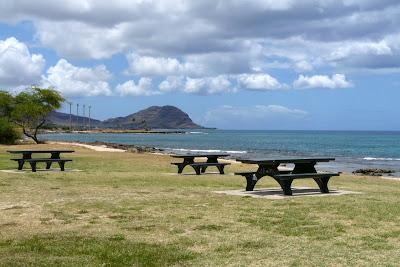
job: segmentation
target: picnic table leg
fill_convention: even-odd
[[[23,159],[31,159],[32,157],[32,153],[30,152],[24,152],[23,155]]]
[[[22,160],[19,160],[18,163],[18,170],[22,170],[23,168],[24,163],[25,163],[24,159],[31,159],[32,157],[32,153],[30,152],[24,152],[22,155]]]
[[[222,165],[218,165],[217,167],[220,173],[220,174],[224,174],[224,167],[226,166]]]
[[[216,157],[207,157],[207,163],[218,163],[218,158]],[[201,169],[201,172],[204,173],[205,173],[205,172],[207,168],[207,166],[203,166]],[[222,172],[221,174],[223,174]]]
[[[18,170],[22,170],[23,168],[24,162],[26,162],[22,159],[20,160],[18,160]]]
[[[186,166],[191,164],[194,163],[194,159],[192,158],[184,158],[184,160],[181,164],[177,165],[178,167],[178,174],[180,174],[184,171],[183,170]]]
[[[46,169],[50,169],[52,162],[46,162]]]
[[[196,173],[196,175],[200,175],[201,173],[201,167],[199,166],[192,166]]]
[[[256,184],[258,180],[262,178],[263,177],[257,178],[256,174],[249,174],[245,175],[247,185],[246,183],[246,191],[253,191]]]
[[[51,152],[51,159],[60,159],[60,152]],[[46,162],[46,169],[50,169],[50,168],[52,164],[52,162]]]
[[[281,180],[280,183],[282,189],[284,193],[284,195],[290,195],[290,196],[292,195],[292,191],[291,186],[293,179],[286,179],[288,180],[284,179],[286,180]]]
[[[329,193],[328,183],[331,177],[323,177],[319,178],[314,178],[315,181],[318,185],[320,189],[320,192],[323,193]]]
[[[294,168],[292,172],[293,174],[306,173],[315,173],[317,172],[315,168],[315,166],[316,162],[312,162],[310,163],[296,163]]]
[[[30,162],[29,161],[32,171],[32,172],[36,172],[36,162],[32,162],[34,161]]]
[[[65,167],[64,169],[65,165],[65,162],[64,161],[60,161],[59,163],[58,161],[59,166],[61,170],[61,171],[65,171]]]

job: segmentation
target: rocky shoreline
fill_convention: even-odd
[[[396,171],[387,169],[371,168],[367,168],[365,169],[359,169],[352,172],[353,174],[358,175],[376,176],[381,176],[386,175],[391,176]]]
[[[132,153],[156,153],[169,154],[172,152],[162,149],[151,146],[131,144],[125,144],[109,142],[98,141],[90,142],[68,141],[63,141],[63,143],[79,144],[91,146],[96,147],[110,148],[111,149],[120,150],[121,152],[126,151]],[[362,168],[353,171],[349,170],[343,173],[356,175],[361,176],[382,176],[389,177],[398,178],[398,172],[389,169],[373,168]],[[58,141],[52,141],[48,140],[48,142],[60,142]],[[229,158],[229,160],[233,160],[235,158]]]
[[[91,142],[87,142],[67,141],[62,141],[62,143],[66,143],[87,145],[100,147],[104,147],[122,150],[133,153],[166,153],[163,149],[159,149],[154,147],[148,146],[129,144],[124,144],[108,142],[97,141]],[[50,141],[49,139],[49,142],[55,142],[57,143],[59,141]]]
[[[86,142],[85,144],[97,146],[104,146],[112,148],[125,150],[129,152],[138,153],[152,152],[150,153],[158,152],[165,152],[164,150],[149,146],[138,145],[130,144],[126,144],[114,143],[108,142],[96,141],[94,142]]]

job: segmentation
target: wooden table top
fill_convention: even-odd
[[[237,161],[248,164],[253,164],[264,165],[262,164],[268,165],[284,163],[295,163],[293,164],[300,163],[306,163],[323,162],[335,161],[335,158],[250,158],[248,159],[236,159],[236,162]]]
[[[204,157],[225,157],[230,156],[229,154],[225,153],[193,153],[191,154],[179,154],[171,155],[171,157],[178,158],[187,158]]]
[[[76,151],[72,150],[65,150],[59,149],[61,150],[53,149],[51,150],[9,150],[6,152],[16,154],[33,153],[72,153]]]

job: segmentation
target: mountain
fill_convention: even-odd
[[[109,128],[132,129],[150,128],[155,129],[187,129],[204,128],[196,124],[191,120],[187,113],[184,112],[178,108],[173,106],[153,106],[148,108],[127,116],[114,118],[103,121],[101,125],[102,128]]]
[[[202,126],[195,124],[187,114],[178,108],[173,106],[153,106],[148,108],[124,117],[111,118],[104,121],[93,119],[91,119],[91,127],[98,128],[127,129],[141,129],[145,128],[158,129],[188,129],[203,128]],[[69,126],[70,122],[70,114],[55,111],[50,113],[47,119],[47,125]],[[88,125],[88,118],[80,116],[72,115],[72,127]]]
[[[70,124],[70,116],[69,114],[55,111],[52,111],[48,116],[46,120],[47,120],[46,124],[49,125],[65,126],[69,126]],[[72,126],[75,127],[78,125],[80,126],[87,125],[89,124],[88,117],[79,116],[73,115],[71,115],[71,118]],[[96,127],[100,125],[102,121],[91,118],[90,122],[91,126],[92,127]]]

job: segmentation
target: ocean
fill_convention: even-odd
[[[400,176],[400,132],[339,131],[276,131],[254,130],[196,130],[189,131],[185,134],[131,134],[127,133],[121,134],[99,133],[55,133],[40,135],[41,140],[75,141],[86,142],[100,141],[127,144],[145,145],[158,148],[174,153],[197,152],[226,152],[232,154],[232,158],[263,157],[269,158],[318,157],[336,157],[336,162],[322,163],[318,166],[320,169],[350,172],[360,168],[382,168],[396,171],[395,176]]]

